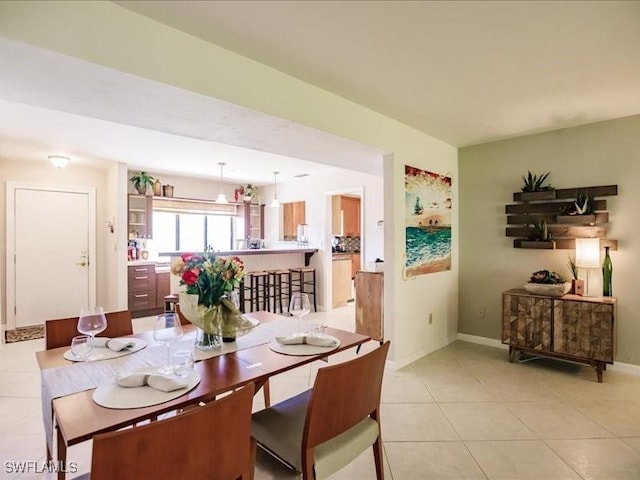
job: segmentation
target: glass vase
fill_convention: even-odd
[[[196,331],[195,347],[201,350],[206,351],[210,351],[221,347],[221,338],[219,334],[215,333],[207,333],[202,329],[198,327]]]
[[[612,262],[609,253],[609,248],[611,247],[605,246],[605,255],[602,267],[603,277],[603,297],[612,297]]]

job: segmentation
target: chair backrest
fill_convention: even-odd
[[[386,341],[381,347],[347,362],[319,369],[311,395],[307,412],[303,437],[303,450],[316,446],[346,431],[368,416],[378,420],[377,413],[380,403],[383,373],[390,342]]]
[[[181,311],[178,303],[176,303],[174,309],[175,307],[175,312],[178,317],[180,321],[181,325],[187,325],[191,323],[184,315]]]
[[[250,477],[254,467],[250,430],[252,401],[255,387],[250,384],[233,393],[202,407],[195,407],[173,417],[129,429],[97,435],[93,439],[91,480],[137,480],[142,478],[203,479],[227,480]]]
[[[73,337],[79,335],[77,328],[79,317],[72,317],[63,319],[49,320],[45,321],[45,341],[47,350],[70,345]],[[107,328],[97,336],[112,337],[118,337],[133,334],[132,320],[130,311],[125,311],[112,312],[106,313],[107,323]]]

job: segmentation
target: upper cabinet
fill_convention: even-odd
[[[360,236],[360,198],[341,196],[341,204],[343,215],[343,236]]]
[[[130,194],[128,197],[128,235],[129,239],[141,238],[146,239],[152,239],[152,233],[153,197],[136,194]]]
[[[264,239],[264,205],[249,203],[245,203],[239,206],[238,212],[239,216],[244,219],[244,239]]]
[[[335,236],[360,236],[360,198],[336,195],[332,197],[332,234]]]
[[[513,193],[513,201],[518,203],[504,206],[507,219],[506,237],[514,237],[513,243],[514,248],[554,249],[575,249],[575,238],[599,238],[601,247],[608,246],[612,249],[617,249],[617,240],[606,239],[609,216],[607,209],[607,201],[598,197],[617,196],[617,185],[602,186]]]
[[[283,240],[297,240],[297,226],[306,224],[305,202],[303,200],[298,202],[290,202],[282,204],[283,226]]]

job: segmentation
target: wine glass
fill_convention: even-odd
[[[158,369],[158,373],[168,374],[172,374],[171,359],[170,354],[171,344],[180,339],[183,335],[183,329],[181,323],[174,313],[165,313],[158,316],[154,326],[153,337],[156,342],[162,344],[166,344],[167,358],[167,362],[165,367]]]
[[[102,307],[97,307],[93,308],[82,308],[78,323],[77,330],[82,334],[90,336],[92,345],[93,347],[95,336],[104,331],[107,327],[107,322],[105,314]]]
[[[71,351],[74,357],[82,361],[86,361],[93,350],[93,346],[92,337],[88,335],[80,335],[72,338],[71,345]]]
[[[298,333],[302,336],[301,320],[302,316],[307,315],[310,311],[310,304],[308,295],[306,293],[296,292],[292,294],[290,302],[289,309],[290,314],[294,316],[298,316],[299,321],[298,324]]]

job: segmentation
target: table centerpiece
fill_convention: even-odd
[[[238,305],[231,300],[232,293],[245,276],[244,264],[237,256],[223,257],[217,256],[211,251],[206,251],[202,254],[191,253],[185,254],[171,264],[171,272],[180,278],[179,284],[186,287],[184,291],[178,293],[180,310],[187,320],[197,326],[196,347],[203,350],[210,350],[220,346],[222,337],[233,339],[238,335],[245,333],[258,323],[243,317]]]

